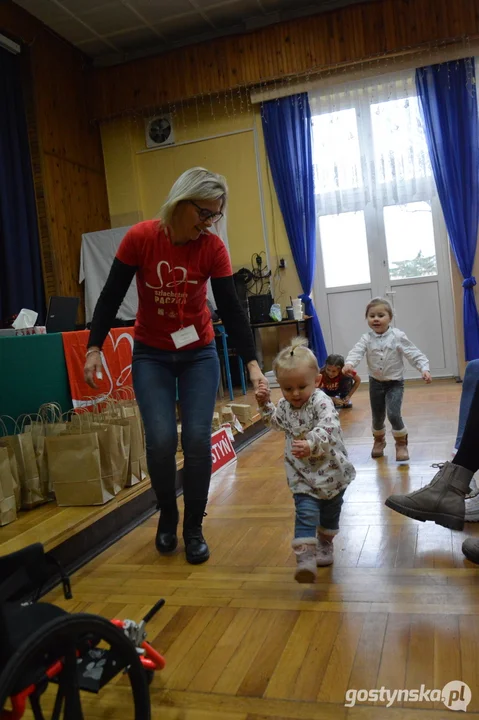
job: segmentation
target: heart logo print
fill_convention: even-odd
[[[187,269],[181,266],[176,266],[172,269],[168,261],[162,260],[157,264],[157,273],[160,285],[156,286],[146,283],[147,287],[156,290],[160,290],[164,288],[174,288],[175,286],[186,282],[190,284],[198,284],[197,280],[187,280]]]

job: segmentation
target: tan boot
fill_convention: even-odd
[[[293,540],[292,547],[296,555],[297,566],[295,574],[295,580],[300,583],[313,583],[316,579],[316,562],[317,542],[316,538],[307,537],[309,538],[297,538]]]
[[[479,565],[479,538],[468,538],[463,542],[462,549],[463,553],[467,559],[474,563]]]
[[[408,443],[408,435],[402,435],[404,436],[395,437],[396,451],[396,462],[405,462],[409,460]]]
[[[465,508],[465,497],[468,492],[473,473],[462,467],[447,461],[428,485],[407,495],[392,495],[386,501],[385,505],[399,513],[420,521],[432,521],[439,525],[455,530],[462,530],[464,526]]]
[[[386,446],[385,431],[373,431],[374,441],[373,450],[372,448],[371,457],[374,458],[379,458],[384,456],[384,450]]]
[[[318,541],[316,557],[316,565],[320,567],[328,566],[334,563],[334,555],[333,542],[334,536],[327,536],[318,531],[317,536]]]

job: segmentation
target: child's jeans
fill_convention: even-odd
[[[319,499],[305,494],[295,494],[294,499],[296,508],[295,527],[295,539],[300,538],[305,538],[316,537],[316,530],[319,529],[323,534],[333,536],[339,531],[339,520],[343,501],[343,497],[345,490],[344,490],[330,500]]]
[[[370,376],[369,383],[370,402],[372,413],[373,432],[379,432],[384,431],[386,412],[394,434],[405,433],[405,428],[401,413],[404,390],[404,380],[378,381]]]

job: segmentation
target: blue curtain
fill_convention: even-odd
[[[472,274],[478,235],[479,209],[479,157],[478,118],[474,61],[470,58],[421,68],[416,71],[416,84],[424,119],[430,158],[450,240],[458,266],[464,279],[463,311],[466,361],[479,358],[479,321],[474,292],[476,281]]]
[[[39,312],[39,323],[44,321],[45,305],[35,199],[25,110],[22,92],[21,58],[0,48],[0,275],[0,327],[11,316],[18,313],[24,306]]]
[[[311,114],[307,92],[264,103],[262,109],[263,129],[268,158],[277,195],[293,256],[303,291],[301,298],[305,306],[305,313],[312,316],[310,336],[310,344],[317,357],[320,364],[324,364],[327,354],[318,317],[310,297],[315,269],[316,249],[316,221],[311,131]]]

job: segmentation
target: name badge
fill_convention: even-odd
[[[194,343],[199,341],[199,337],[197,333],[196,329],[194,325],[189,326],[171,334],[172,339],[176,349],[180,349],[186,346]]]

